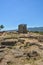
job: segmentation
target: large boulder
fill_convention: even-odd
[[[25,40],[23,39],[18,39],[18,42],[24,43]]]
[[[30,58],[31,60],[31,58],[35,60],[39,57],[39,53],[36,51],[31,51],[27,53],[26,52],[27,58]]]
[[[13,48],[11,51],[15,57],[16,58],[23,57],[23,52],[19,49],[20,50],[16,49],[14,50]]]
[[[38,39],[39,42],[43,42],[43,36],[39,36]]]

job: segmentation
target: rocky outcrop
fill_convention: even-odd
[[[1,45],[10,46],[14,46],[17,42],[17,40],[13,39],[9,39],[7,40],[8,39],[4,40],[1,42]]]

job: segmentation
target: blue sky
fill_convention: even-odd
[[[0,26],[2,23],[5,27],[4,30],[15,29],[16,29],[19,24],[27,24],[28,27],[42,27],[43,25],[43,0],[0,0]]]

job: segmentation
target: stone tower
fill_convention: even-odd
[[[18,27],[18,32],[21,33],[27,33],[27,25],[25,24],[20,24]]]

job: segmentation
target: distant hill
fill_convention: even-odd
[[[32,28],[28,28],[29,31],[36,31],[43,32],[43,27],[36,27]]]
[[[33,31],[43,32],[43,27],[36,27],[32,28],[28,28],[28,31],[32,31],[35,32]],[[7,33],[7,31],[10,32],[18,31],[18,29],[14,29],[16,30],[5,30]],[[0,32],[2,32],[1,30]]]

